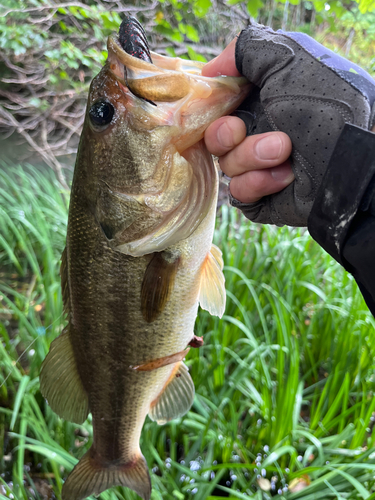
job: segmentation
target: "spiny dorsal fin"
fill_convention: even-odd
[[[124,486],[132,489],[144,500],[149,500],[151,496],[151,483],[146,461],[141,453],[130,463],[101,464],[92,447],[81,459],[70,474],[64,484],[62,490],[62,500],[81,500],[86,498],[91,495],[97,495],[109,488],[115,486]]]
[[[68,280],[68,271],[67,254],[67,250],[65,246],[61,258],[61,265],[60,270],[61,282],[62,296],[64,309],[64,313],[69,316],[70,312],[70,300]]]
[[[78,372],[70,339],[69,331],[67,329],[51,343],[50,350],[42,364],[40,375],[40,389],[42,394],[47,400],[52,410],[65,419],[80,424],[85,421],[89,412],[89,407],[88,396],[84,389]]]
[[[224,313],[226,300],[225,279],[222,271],[223,265],[222,253],[218,247],[212,244],[211,250],[207,255],[202,267],[199,300],[201,308],[207,310],[210,314],[222,317]]]
[[[155,253],[149,263],[144,276],[141,292],[141,308],[144,319],[149,323],[155,320],[164,309],[169,298],[174,285],[175,278],[180,260],[179,256],[169,255],[168,252]]]
[[[159,424],[163,424],[171,420],[182,416],[189,410],[193,403],[195,391],[194,384],[186,366],[183,362],[179,362],[176,366],[159,396],[151,405],[149,413],[149,417]]]

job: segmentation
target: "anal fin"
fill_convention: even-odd
[[[128,463],[109,463],[101,464],[92,447],[81,459],[70,474],[64,484],[62,490],[62,500],[81,500],[86,498],[91,495],[98,495],[105,490],[114,486],[124,486],[132,489],[144,500],[149,500],[151,496],[151,483],[146,461],[141,453],[132,461]]]
[[[151,403],[149,414],[150,418],[160,424],[164,424],[173,419],[183,416],[191,407],[193,403],[195,391],[194,384],[186,366],[183,362],[177,364],[158,398]]]
[[[40,375],[40,389],[42,394],[47,400],[52,410],[65,419],[80,424],[84,422],[89,412],[89,407],[88,396],[84,389],[80,378],[78,372],[68,329],[67,329],[51,343],[50,350],[42,364]]]
[[[222,271],[223,265],[222,253],[216,245],[212,245],[210,252],[207,255],[203,264],[201,272],[201,278],[199,298],[200,306],[211,314],[222,317],[224,313],[226,300],[225,279]]]

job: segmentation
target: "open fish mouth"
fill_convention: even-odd
[[[188,96],[192,88],[199,86],[202,98],[207,98],[211,93],[210,83],[214,80],[218,83],[231,88],[240,92],[240,87],[248,83],[245,78],[234,78],[223,76],[213,78],[201,76],[202,69],[205,63],[201,62],[164,56],[150,51],[145,31],[139,22],[134,17],[128,16],[122,23],[118,34],[109,37],[107,46],[110,67],[115,77],[129,88],[133,94],[153,104],[157,102],[174,102]]]

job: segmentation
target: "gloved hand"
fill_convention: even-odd
[[[364,70],[325,48],[305,34],[276,32],[266,27],[255,24],[250,26],[240,34],[236,47],[236,65],[239,72],[257,86],[237,112],[237,116],[244,120],[249,135],[279,130],[288,134],[292,141],[293,147],[291,159],[295,181],[279,193],[263,197],[257,202],[246,204],[232,198],[230,203],[240,208],[248,218],[256,222],[296,226],[306,226],[310,211],[338,138],[345,124],[350,123],[368,130],[374,125],[375,82]]]

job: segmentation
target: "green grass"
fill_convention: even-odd
[[[160,427],[147,419],[143,430],[141,446],[152,472],[153,491],[152,500],[186,499],[211,500],[227,497],[245,499],[288,499],[375,499],[375,445],[372,432],[375,414],[374,381],[375,335],[374,322],[352,278],[313,242],[306,231],[299,229],[264,227],[247,222],[234,210],[223,207],[218,218],[215,240],[224,253],[227,294],[226,315],[220,320],[200,310],[195,333],[205,337],[205,346],[190,352],[187,360],[197,391],[193,409],[183,418]],[[11,168],[4,165],[0,171],[0,475],[0,498],[42,499],[41,483],[59,499],[63,479],[91,444],[92,430],[90,419],[80,426],[63,421],[51,411],[39,392],[38,369],[52,341],[64,327],[59,282],[59,260],[65,240],[68,193],[63,192],[49,171],[43,173],[32,168]],[[117,488],[100,495],[103,500],[137,500],[137,496],[129,490]]]

